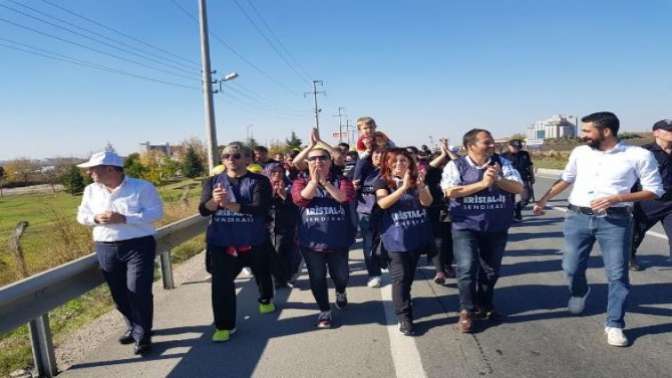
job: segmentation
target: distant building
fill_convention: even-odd
[[[184,145],[171,145],[167,142],[161,145],[153,145],[148,141],[144,143],[139,144],[144,147],[142,152],[146,152],[157,151],[166,155],[170,157],[175,160],[180,160],[184,152]]]
[[[538,121],[528,127],[526,132],[527,142],[528,145],[534,145],[543,144],[544,139],[554,138],[573,137],[577,137],[577,125],[569,120],[570,117],[557,114],[559,115],[554,115],[549,119]]]

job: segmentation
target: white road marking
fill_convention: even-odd
[[[391,355],[394,363],[396,377],[401,378],[413,377],[424,378],[427,376],[422,365],[422,361],[414,339],[415,338],[402,335],[398,329],[398,323],[392,301],[392,294],[391,283],[389,279],[389,275],[382,275],[382,285],[380,290],[383,303],[387,329],[390,342]]]

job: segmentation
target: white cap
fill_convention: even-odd
[[[87,168],[104,165],[111,166],[123,167],[123,163],[122,158],[115,153],[110,151],[106,151],[102,152],[94,153],[88,161],[77,165],[77,167],[83,168]]]

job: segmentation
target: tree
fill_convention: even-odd
[[[510,138],[510,140],[517,140],[526,141],[527,138],[526,135],[519,133],[515,133],[517,134],[513,134]]]
[[[144,167],[140,161],[140,155],[137,153],[131,153],[126,159],[124,163],[124,168],[125,174],[131,177],[138,178],[143,178],[146,171],[146,167]]]
[[[285,144],[286,144],[288,149],[291,150],[296,148],[300,149],[302,144],[302,141],[296,135],[294,131],[292,131],[291,134],[290,139],[286,139]]]
[[[246,145],[251,149],[253,149],[257,146],[259,145],[257,141],[252,137],[250,137],[247,141]]]
[[[21,182],[25,185],[28,185],[31,177],[35,173],[38,168],[37,162],[27,158],[19,158],[6,162],[5,166],[4,166],[8,181],[13,182]]]
[[[0,167],[0,198],[3,198],[3,183],[6,176],[6,174],[5,170],[1,165]]]
[[[67,193],[74,195],[82,193],[85,187],[84,177],[83,177],[80,169],[76,165],[71,165],[65,172],[61,177],[61,181]]]
[[[182,172],[185,177],[194,178],[202,175],[204,172],[203,160],[201,160],[193,146],[188,146],[182,163]]]

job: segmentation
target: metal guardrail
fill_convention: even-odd
[[[95,253],[83,257],[0,288],[0,333],[8,332],[24,324],[29,323],[35,368],[40,376],[52,377],[58,373],[55,360],[48,319],[48,312],[104,283],[104,279],[100,271]],[[160,261],[163,285],[165,289],[175,288],[172,272],[171,253],[172,248],[204,232],[208,220],[197,214],[162,227],[157,230],[155,237],[157,241],[157,255]]]

